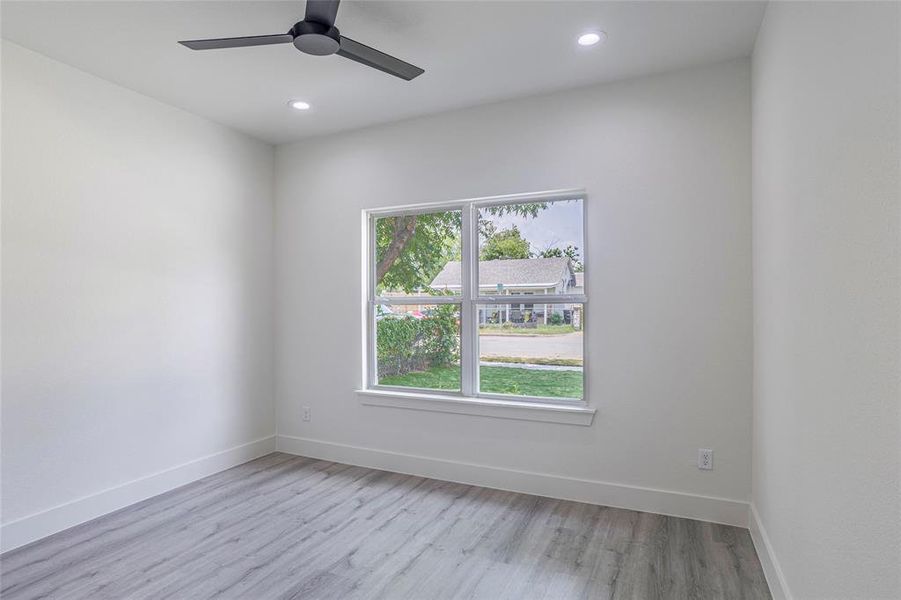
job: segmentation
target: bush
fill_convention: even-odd
[[[562,314],[557,313],[553,313],[548,317],[547,321],[549,325],[564,325],[564,318]]]
[[[439,305],[426,316],[420,319],[409,316],[389,317],[380,319],[377,323],[377,352],[379,377],[402,375],[412,371],[422,371],[433,367],[449,365],[459,360],[458,314],[456,305]]]

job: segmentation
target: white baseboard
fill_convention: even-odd
[[[128,482],[4,524],[0,530],[0,551],[5,552],[82,523],[229,468],[233,467],[275,451],[277,437],[269,436],[219,452],[146,476]]]
[[[793,596],[791,594],[781,567],[776,557],[768,536],[753,502],[749,506],[749,530],[770,590],[773,600],[792,600]]]
[[[398,453],[285,435],[277,435],[277,447],[279,451],[319,459],[473,485],[601,505],[694,519],[743,527],[748,525],[748,503],[743,501],[671,491],[494,467]]]

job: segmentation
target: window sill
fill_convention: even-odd
[[[365,389],[356,391],[362,405],[461,414],[520,420],[537,421],[572,425],[591,426],[596,410],[586,406],[553,404],[482,398],[474,398],[417,392],[411,392],[377,389]]]

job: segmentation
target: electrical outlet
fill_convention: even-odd
[[[311,408],[306,406],[302,408],[302,420],[306,422],[312,421],[311,420]]]
[[[698,449],[698,458],[697,465],[698,469],[705,470],[713,470],[713,449],[705,449],[701,448],[703,449]]]

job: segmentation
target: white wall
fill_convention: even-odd
[[[2,45],[2,345],[2,497],[5,549],[266,450],[266,444],[245,444],[274,435],[272,304],[273,148],[6,42]]]
[[[716,66],[479,107],[282,146],[277,151],[276,233],[278,330],[277,408],[280,447],[346,459],[353,458],[392,467],[421,463],[395,453],[529,472],[747,501],[750,493],[751,380],[750,75],[747,60]],[[572,187],[588,189],[587,291],[590,295],[588,384],[591,404],[599,410],[593,426],[586,427],[361,406],[354,391],[362,382],[360,304],[361,208]],[[695,466],[698,447],[715,448],[716,470],[704,473]],[[499,470],[485,482],[517,487]],[[301,421],[301,406],[312,407],[312,421]],[[382,451],[379,461],[359,447]],[[602,493],[597,500],[617,502]]]
[[[901,207],[899,203],[899,3],[770,3],[753,56],[753,138],[755,401],[753,501],[759,520],[753,525],[759,542],[768,537],[770,548],[762,548],[774,594],[813,599],[901,598],[901,488],[899,484],[901,375]]]

